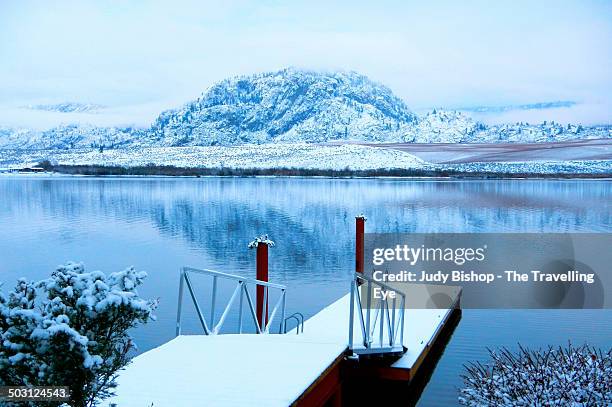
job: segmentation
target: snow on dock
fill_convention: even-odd
[[[285,407],[293,403],[346,348],[346,344],[309,341],[300,335],[273,335],[239,334],[241,335],[180,336],[161,346],[136,357],[133,363],[120,375],[117,396],[110,401],[120,407],[141,406],[169,407],[188,406],[245,406],[249,405]]]
[[[190,406],[287,406],[293,404],[316,385],[318,379],[341,359],[347,350],[347,337],[351,295],[347,294],[305,322],[304,333],[296,335],[295,330],[284,334],[259,335],[255,334],[196,336],[180,336],[161,346],[136,357],[118,379],[117,395],[110,402],[122,407],[141,406],[167,407]],[[404,345],[407,349],[406,353],[389,367],[408,372],[412,376],[452,313],[453,309],[407,309],[404,322]]]

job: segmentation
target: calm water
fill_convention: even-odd
[[[248,243],[257,234],[268,233],[278,245],[271,250],[270,280],[289,286],[288,312],[301,311],[308,317],[346,292],[353,263],[354,215],[364,212],[368,217],[367,232],[612,232],[612,181],[463,181],[367,179],[353,180],[267,178],[128,178],[8,177],[0,177],[0,280],[9,285],[21,275],[37,280],[48,276],[56,265],[71,260],[84,262],[87,268],[111,272],[132,265],[149,273],[149,278],[141,290],[141,295],[160,298],[158,321],[136,331],[135,336],[142,352],[173,338],[180,265],[189,265],[254,276],[254,253],[246,248]],[[486,358],[486,347],[526,345],[533,346],[584,342],[607,347],[612,343],[612,311],[484,311],[466,310],[420,401],[421,405],[455,405],[463,363]],[[189,306],[185,326],[187,332],[198,333],[198,324]],[[206,281],[197,281],[199,291],[206,289]]]

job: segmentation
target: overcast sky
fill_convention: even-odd
[[[56,103],[64,100],[108,105],[107,118],[112,121],[143,123],[153,118],[161,109],[179,105],[197,96],[214,82],[229,76],[293,67],[356,70],[389,87],[413,109],[435,106],[498,105],[564,100],[578,101],[582,106],[560,112],[575,121],[609,123],[612,103],[612,2],[606,1],[484,1],[414,2],[404,1],[346,2],[328,1],[224,1],[216,3],[171,1],[148,2],[94,1],[0,1],[0,109],[0,121],[35,120],[27,115],[22,117],[12,108],[33,103]]]

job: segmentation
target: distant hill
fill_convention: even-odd
[[[67,150],[77,148],[119,148],[137,144],[139,140],[147,139],[147,130],[131,128],[100,127],[85,125],[70,124],[56,127],[43,131],[27,129],[19,129],[0,127],[0,148],[9,149],[54,149]]]

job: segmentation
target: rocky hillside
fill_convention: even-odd
[[[199,98],[179,109],[163,112],[152,126],[151,137],[163,145],[173,146],[192,145],[227,145],[241,143],[288,141],[320,142],[335,139],[370,140],[386,139],[394,136],[399,129],[416,121],[416,117],[403,102],[387,88],[353,72],[321,73],[291,69],[281,71],[225,80],[213,86]]]

